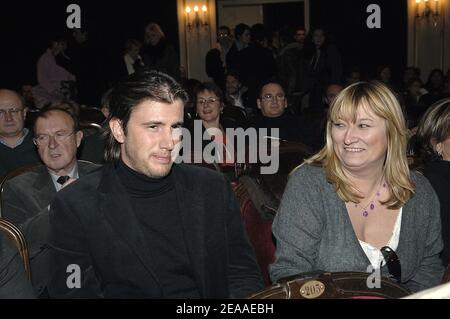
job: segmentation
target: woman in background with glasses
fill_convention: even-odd
[[[424,168],[423,172],[425,176],[430,182],[434,189],[440,201],[440,206],[442,229],[442,234],[444,242],[444,249],[442,253],[442,258],[445,266],[450,264],[450,97],[437,102],[429,108],[420,121],[418,131],[416,135],[416,141],[420,155],[424,164]]]
[[[227,141],[226,128],[236,128],[236,124],[221,117],[224,107],[224,98],[222,90],[215,83],[205,82],[197,85],[194,90],[196,114],[196,120],[188,128],[191,135],[191,148],[195,153],[210,154],[217,160],[214,161],[224,165],[234,163],[234,148],[227,147],[228,139]],[[216,150],[223,150],[220,152],[211,151],[209,145],[214,145],[210,143],[214,143]],[[201,149],[195,149],[196,145],[201,146]]]
[[[430,184],[424,177],[409,170],[406,155],[406,132],[405,121],[399,104],[392,92],[384,85],[378,82],[358,82],[346,88],[337,96],[330,109],[327,122],[326,145],[292,173],[273,224],[273,232],[277,241],[276,262],[270,266],[272,281],[292,275],[319,270],[332,272],[352,271],[373,273],[375,269],[381,269],[381,275],[397,277],[402,285],[412,291],[418,291],[439,284],[443,273],[443,266],[439,255],[443,248],[438,199]],[[387,265],[383,255],[391,256],[394,251],[400,260],[390,257]]]

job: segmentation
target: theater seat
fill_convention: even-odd
[[[81,107],[80,109],[79,116],[79,120],[81,125],[89,123],[95,123],[99,125],[100,125],[104,122],[105,118],[103,114],[99,108],[93,107]]]
[[[17,176],[25,173],[32,170],[36,167],[42,164],[38,163],[34,163],[36,164],[25,165],[27,166],[20,167],[4,176],[0,181],[0,219],[2,216],[3,202],[2,198],[4,185],[6,181],[7,181]]]
[[[447,267],[447,268],[442,279],[441,284],[443,284],[449,282],[450,282],[450,263]]]
[[[10,222],[0,217],[0,232],[11,241],[17,248],[21,257],[24,267],[26,274],[31,281],[31,275],[27,245],[24,237],[21,231],[14,225]]]
[[[326,272],[313,272],[293,276],[282,279],[276,283],[250,296],[249,299],[382,299],[401,298],[411,294],[407,290],[403,288],[395,282],[387,278],[381,277],[379,287],[369,288],[367,283],[368,277],[372,274],[357,272],[338,272],[334,273]],[[368,279],[371,283],[371,278]]]
[[[243,184],[237,184],[234,189],[240,204],[240,210],[247,234],[255,252],[256,258],[267,287],[271,284],[269,276],[269,265],[275,261],[275,245],[272,236],[272,220],[268,219],[264,219],[255,207],[248,194]]]
[[[241,168],[238,164],[235,169],[235,176],[239,182],[235,185],[234,190],[240,204],[240,212],[250,241],[254,249],[258,264],[261,270],[266,286],[271,284],[269,276],[269,265],[275,261],[275,252],[276,248],[272,232],[272,221],[277,212],[279,204],[287,182],[289,172],[303,161],[304,158],[310,155],[308,147],[300,143],[281,141],[279,148],[279,166],[278,170],[275,174],[267,175],[261,174],[260,164],[248,164]]]

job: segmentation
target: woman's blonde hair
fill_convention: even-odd
[[[152,22],[153,23],[150,23],[146,26],[144,34],[144,42],[148,43],[148,33],[152,32],[157,33],[160,37],[160,41],[165,39],[165,35],[160,26],[156,23]]]
[[[343,170],[342,164],[335,152],[331,135],[332,124],[339,119],[344,119],[356,122],[358,111],[361,108],[384,119],[386,125],[387,151],[383,168],[383,173],[391,194],[388,200],[383,203],[392,209],[398,209],[406,203],[414,192],[415,187],[411,179],[406,155],[407,141],[405,120],[400,106],[396,98],[386,85],[376,81],[371,82],[359,82],[345,88],[336,98],[329,109],[326,130],[326,144],[319,152],[304,162],[308,164],[320,164],[324,169],[327,180],[335,186],[338,195],[344,202],[358,202],[362,197]]]

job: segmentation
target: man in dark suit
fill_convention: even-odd
[[[91,171],[98,166],[87,163],[78,163],[76,157],[77,149],[81,142],[82,133],[78,128],[77,120],[68,111],[50,108],[42,111],[37,117],[34,128],[35,136],[34,141],[37,147],[40,158],[44,165],[38,165],[30,171],[8,180],[4,185],[2,198],[3,202],[3,217],[16,225],[21,225],[27,220],[46,210],[52,199],[65,183],[69,183],[68,179],[74,179]]]
[[[180,85],[167,75],[153,71],[138,71],[118,85],[112,92],[107,141],[107,156],[110,163],[58,193],[51,206],[50,215],[50,243],[51,249],[49,293],[52,298],[215,298],[244,297],[263,287],[261,275],[241,221],[237,202],[229,183],[223,175],[208,169],[184,164],[173,164],[173,151],[181,139],[184,105],[188,96]]]
[[[28,244],[33,285],[38,296],[42,296],[45,292],[47,278],[48,260],[47,256],[48,230],[48,207],[58,191],[72,182],[79,177],[85,175],[100,166],[84,162],[77,162],[76,154],[82,138],[82,133],[78,128],[78,120],[66,110],[55,107],[50,107],[41,111],[36,119],[34,129],[35,136],[34,141],[38,149],[39,156],[44,164],[35,167],[30,171],[15,177],[5,182],[2,197],[4,218],[21,227]]]

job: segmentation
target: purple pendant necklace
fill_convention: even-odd
[[[379,188],[375,194],[366,206],[362,208],[362,215],[365,217],[367,217],[369,213],[369,211],[373,211],[375,208],[375,202],[374,204],[375,199],[379,197],[381,193],[381,187],[385,188],[386,187],[386,183],[382,183]],[[355,203],[355,208],[361,207],[359,205],[359,204]]]

